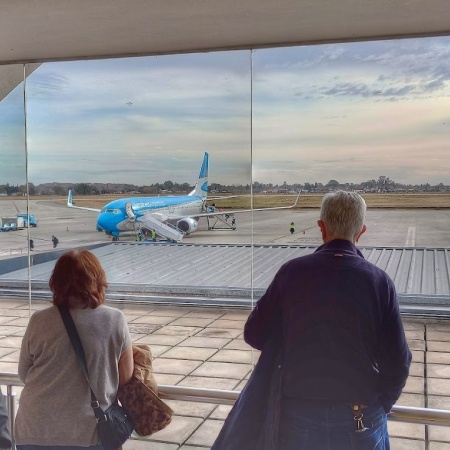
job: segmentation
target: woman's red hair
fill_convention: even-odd
[[[63,254],[57,261],[50,279],[48,283],[53,294],[53,305],[60,306],[69,308],[75,305],[79,305],[85,308],[90,308],[94,309],[104,303],[107,284],[105,272],[96,256],[86,249],[72,250]]]

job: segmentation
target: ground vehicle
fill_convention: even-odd
[[[17,216],[18,219],[22,218],[23,220],[23,226],[25,227],[32,226],[30,227],[35,227],[37,226],[37,222],[34,215],[29,215],[25,213],[21,213],[17,214]],[[19,223],[18,226],[19,228]]]

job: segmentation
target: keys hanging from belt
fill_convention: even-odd
[[[362,406],[359,404],[355,404],[351,406],[354,414],[354,419],[356,422],[356,428],[355,432],[358,433],[368,430],[368,428],[364,426],[363,420]]]

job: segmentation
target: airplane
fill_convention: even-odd
[[[247,210],[227,211],[219,210],[213,206],[207,206],[208,176],[209,154],[205,152],[199,175],[195,187],[189,194],[182,196],[173,196],[133,197],[114,200],[100,209],[77,206],[73,204],[72,190],[69,190],[67,203],[67,207],[99,212],[96,229],[112,236],[113,241],[118,241],[120,233],[133,231],[139,233],[143,230],[153,230],[159,235],[171,241],[180,242],[185,236],[198,230],[198,220],[202,217],[219,219],[231,229],[235,229],[234,220],[233,225],[229,224],[228,219],[238,213],[260,210],[285,209],[295,207],[298,200],[291,206]]]

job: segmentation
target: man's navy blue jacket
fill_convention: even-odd
[[[408,376],[411,357],[400,316],[394,284],[385,272],[365,260],[360,252],[349,240],[334,240],[321,246],[312,254],[292,260],[282,266],[264,295],[257,303],[245,326],[244,340],[255,348],[262,349],[271,332],[282,333],[285,345],[282,386],[282,396],[326,405],[345,404],[360,402],[364,404],[381,404],[388,413],[397,400]]]

